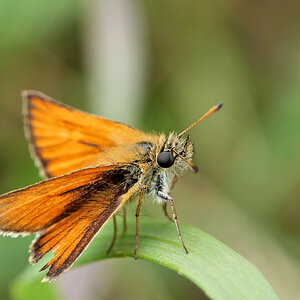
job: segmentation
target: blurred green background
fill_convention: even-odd
[[[50,0],[38,1],[0,0],[0,192],[3,193],[39,181],[40,177],[29,155],[27,142],[24,138],[20,92],[25,89],[38,90],[64,103],[150,131],[180,131],[189,125],[220,100],[224,102],[224,109],[190,131],[196,150],[194,162],[199,166],[199,174],[187,172],[174,189],[173,193],[180,221],[196,226],[224,242],[257,266],[283,299],[297,299],[300,293],[300,113],[300,1],[250,1],[242,0],[220,1],[160,1],[104,0],[100,1]],[[56,288],[62,299],[206,299],[202,292],[189,282],[173,272],[146,262],[123,259],[102,262],[70,271],[57,280]],[[28,263],[28,247],[33,237],[12,239],[0,237],[0,299],[10,299],[10,285]],[[143,207],[143,213],[164,218],[160,208],[150,203]],[[37,300],[44,297],[42,288]]]

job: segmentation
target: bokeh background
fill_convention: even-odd
[[[224,102],[223,109],[190,131],[197,152],[194,161],[200,168],[198,175],[188,172],[177,184],[173,192],[180,221],[194,225],[224,242],[257,266],[283,299],[298,299],[300,294],[300,102],[300,1],[249,1],[243,0],[213,1],[93,0],[42,0],[0,0],[0,193],[37,182],[40,178],[28,152],[28,146],[23,133],[20,92],[25,89],[39,90],[64,103],[150,131],[181,131],[220,100]],[[130,258],[101,262],[68,272],[57,281],[56,287],[61,299],[206,299],[202,292],[189,282],[175,273],[158,266],[141,261],[135,262]],[[14,239],[0,237],[0,299],[10,299],[10,284],[27,265],[28,249],[32,237]],[[151,203],[142,207],[145,213],[163,218],[162,210]]]

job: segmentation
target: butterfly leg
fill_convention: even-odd
[[[167,202],[163,202],[162,204],[162,208],[164,212],[166,217],[171,221],[173,221],[173,218],[168,214],[167,209]]]
[[[138,240],[139,222],[139,217],[141,209],[142,201],[144,196],[145,190],[148,188],[146,187],[148,186],[144,185],[141,190],[140,196],[137,207],[136,212],[136,238],[134,254],[134,258],[137,259],[138,244]]]
[[[186,253],[188,253],[188,251],[183,241],[179,226],[177,218],[177,215],[175,207],[173,198],[172,198],[168,195],[161,192],[162,191],[157,191],[157,196],[171,203],[172,211],[173,215],[173,219],[175,223],[177,229],[178,235],[180,239],[182,245]]]
[[[125,235],[127,230],[127,226],[126,213],[126,208],[124,204],[123,209],[123,235]]]
[[[168,214],[167,209],[167,202],[163,202],[162,205],[162,207],[167,218],[171,221],[173,221],[173,218]],[[172,182],[171,189],[173,188],[178,179],[178,176],[175,176]]]
[[[109,254],[111,251],[115,243],[117,234],[117,224],[116,217],[114,214],[113,218],[114,230],[113,238],[109,247],[107,250],[107,254]]]

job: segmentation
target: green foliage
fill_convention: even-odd
[[[224,110],[190,131],[195,147],[194,162],[200,167],[197,175],[186,174],[177,184],[173,194],[180,217],[223,241],[258,266],[284,300],[299,298],[300,228],[300,148],[299,130],[300,64],[299,1],[282,1],[270,9],[268,2],[238,1],[158,1],[145,1],[120,1],[114,12],[129,12],[133,6],[139,19],[138,32],[143,34],[141,42],[144,49],[143,74],[137,73],[137,81],[129,76],[133,61],[128,60],[127,81],[135,83],[144,78],[140,103],[145,108],[142,116],[135,106],[128,104],[128,109],[141,120],[140,128],[159,131],[182,130],[207,109],[220,100],[224,101]],[[91,76],[100,76],[112,81],[103,83],[113,90],[119,90],[120,85],[117,78],[110,76],[110,69],[100,67],[95,74],[89,72],[89,64],[99,65],[91,60],[90,44],[99,44],[94,34],[98,29],[99,41],[103,38],[102,25],[105,19],[116,20],[116,26],[122,21],[111,17],[96,4],[110,1],[50,0],[0,0],[0,7],[0,190],[0,194],[39,181],[38,174],[30,158],[23,131],[20,91],[24,89],[37,89],[67,104],[96,113],[91,107]],[[8,288],[27,262],[29,238],[10,239],[0,237],[0,299],[8,299]],[[169,281],[169,287],[176,284],[170,272],[149,263],[149,269],[157,271],[154,281],[150,283],[152,276],[148,274],[146,285],[141,276],[135,276],[134,281],[145,295],[160,283]],[[33,282],[37,270],[30,266],[26,287],[15,289],[13,294],[33,299],[33,288],[39,288],[40,298],[46,298],[47,289],[52,286]],[[119,46],[120,39],[118,27],[110,26],[107,36]],[[180,283],[180,291],[188,298],[200,291],[193,285],[182,287]],[[117,285],[119,275],[126,272],[121,266],[112,274],[111,283]],[[103,241],[106,249],[110,241],[110,233],[106,240],[105,231],[94,242]],[[118,285],[118,293],[128,298],[129,288]],[[170,288],[166,288],[166,295],[172,299],[179,299]],[[131,236],[127,254],[132,255],[134,237]],[[115,67],[120,61],[107,57],[106,62]],[[99,96],[94,99],[102,102],[101,86],[96,87]],[[95,249],[95,261],[99,259],[99,249]],[[143,242],[141,238],[140,256],[143,255]],[[94,241],[86,253],[92,252]],[[85,253],[79,262],[84,262]],[[112,52],[124,50],[120,48]]]
[[[17,4],[7,0],[0,1],[0,12],[1,26],[0,30],[1,38],[0,50],[7,47],[10,49],[20,44],[28,46],[36,45],[37,40],[41,43],[56,35],[58,31],[69,23],[76,16],[77,1],[69,0],[64,1],[54,0],[47,0],[42,2],[38,2],[34,0],[22,1],[16,0]]]
[[[182,234],[190,254],[185,254],[180,243],[175,227],[172,222],[144,217],[141,220],[141,228],[138,257],[161,265],[175,271],[191,280],[199,287],[212,299],[279,299],[274,290],[257,269],[245,259],[219,241],[205,233],[189,225],[181,224]],[[135,236],[135,219],[130,217],[128,231],[125,236],[119,236],[110,256],[105,253],[110,243],[113,229],[109,223],[94,240],[74,265],[78,266],[108,258],[118,257],[133,256]],[[53,299],[54,292],[50,288],[49,283],[43,284],[38,284],[42,277],[36,271],[42,265],[27,270],[16,282],[13,288],[14,300],[27,299],[24,295],[30,296],[28,299],[34,299],[31,295],[39,295],[40,290],[49,299]]]

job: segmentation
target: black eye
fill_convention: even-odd
[[[171,167],[174,163],[174,158],[171,152],[172,151],[164,151],[160,152],[157,158],[157,162],[159,166],[163,168],[167,168]]]

